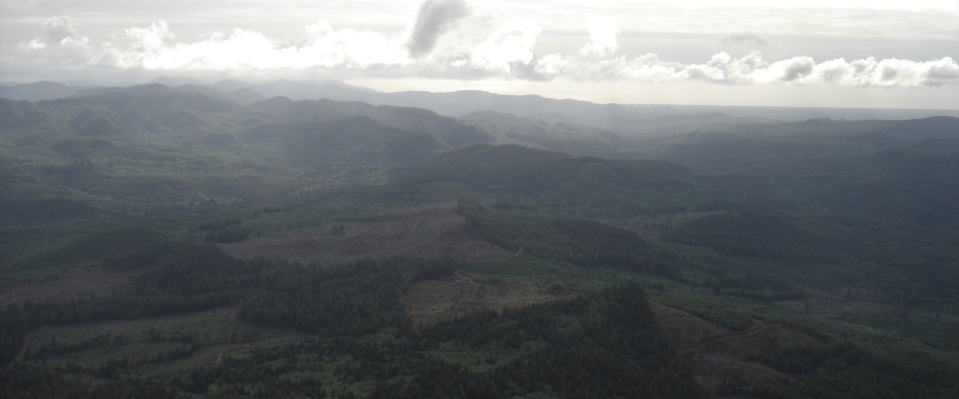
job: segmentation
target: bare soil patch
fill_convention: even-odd
[[[531,283],[521,282],[478,282],[458,274],[433,280],[417,282],[411,288],[410,292],[402,299],[415,324],[427,326],[478,310],[489,309],[500,311],[508,307],[521,307],[576,296],[574,292],[552,293]]]
[[[513,254],[513,252],[470,235],[463,227],[464,218],[453,212],[454,203],[437,203],[408,208],[397,213],[402,217],[396,221],[380,223],[359,223],[345,224],[345,234],[337,236],[331,234],[329,226],[285,237],[263,237],[236,243],[218,245],[226,252],[234,256],[245,259],[260,257],[304,263],[318,262],[325,265],[338,264],[369,258],[379,258],[404,255],[435,259],[451,256],[466,260],[481,260],[502,258]]]
[[[716,325],[691,314],[653,302],[651,307],[665,333],[672,339],[680,354],[688,358],[693,367],[697,380],[708,390],[714,388],[725,379],[740,376],[777,378],[785,375],[761,364],[742,361],[747,353],[772,353],[785,344],[798,344],[814,347],[822,345],[821,342],[805,334],[797,332],[775,324],[768,324],[757,321],[749,328],[743,331],[735,332]]]
[[[0,304],[18,303],[28,300],[35,302],[50,300],[59,302],[71,300],[92,295],[107,295],[113,292],[124,292],[132,289],[131,280],[143,271],[117,272],[108,272],[98,267],[77,267],[70,270],[57,280],[36,283],[11,281],[7,280],[0,284]]]

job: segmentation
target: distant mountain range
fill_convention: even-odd
[[[472,90],[443,93],[412,91],[384,93],[334,80],[325,80],[308,83],[281,80],[257,84],[250,84],[231,79],[208,84],[192,78],[174,77],[160,77],[143,86],[162,85],[170,87],[179,92],[203,93],[211,97],[248,105],[273,97],[286,97],[292,100],[311,100],[360,101],[375,105],[388,105],[428,109],[443,115],[456,117],[477,112],[495,111],[557,122],[580,123],[620,131],[634,130],[636,123],[648,124],[650,118],[660,115],[688,114],[703,115],[721,114],[734,117],[758,118],[782,121],[799,121],[817,118],[856,120],[879,119],[914,119],[935,116],[959,116],[959,110],[863,109],[839,108],[743,107],[680,105],[641,105],[599,104],[583,101],[564,99],[554,99],[533,95],[512,96]],[[53,82],[38,82],[25,84],[0,86],[0,97],[18,101],[37,101],[115,92],[129,89],[124,87],[70,86]]]
[[[37,101],[50,100],[69,97],[76,95],[79,91],[95,88],[94,86],[69,86],[61,83],[45,81],[31,83],[8,85],[0,85],[0,97],[17,101]]]

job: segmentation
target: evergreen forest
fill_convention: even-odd
[[[66,98],[31,102],[0,99],[0,398],[955,398],[959,392],[959,119],[945,116],[916,119],[780,119],[791,110],[749,110],[749,116],[714,109],[613,106],[502,96],[490,109],[456,113],[401,106],[326,99],[238,98],[216,90],[151,85],[83,91]],[[462,92],[438,110],[479,106],[488,93]]]

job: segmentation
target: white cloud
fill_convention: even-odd
[[[27,47],[31,49],[42,49],[46,47],[46,43],[41,42],[39,39],[34,39],[27,43],[26,46]]]
[[[160,21],[147,26],[125,29],[125,39],[94,45],[74,28],[68,16],[50,18],[42,24],[41,36],[0,53],[0,72],[31,70],[81,70],[85,68],[131,71],[187,72],[192,71],[223,71],[278,74],[320,71],[332,76],[398,77],[493,78],[544,80],[559,78],[576,81],[680,82],[693,81],[731,85],[826,85],[864,87],[926,87],[959,86],[959,65],[950,57],[925,61],[868,58],[848,61],[842,58],[817,63],[812,57],[801,56],[775,61],[765,60],[757,50],[738,58],[724,52],[716,54],[703,64],[671,62],[651,53],[632,57],[619,53],[617,19],[610,17],[592,17],[585,25],[590,37],[578,51],[537,56],[533,49],[543,29],[537,20],[502,19],[483,33],[471,26],[496,20],[465,16],[458,10],[439,12],[433,27],[461,20],[473,33],[457,35],[444,28],[426,29],[417,40],[412,35],[424,17],[420,14],[405,32],[395,37],[368,30],[336,29],[324,20],[307,26],[299,38],[277,39],[255,31],[238,29],[229,34],[215,32],[190,43],[179,41],[167,23]],[[758,44],[763,40],[755,34],[741,34],[728,40]],[[410,45],[418,40],[423,52],[412,52]],[[462,1],[430,2],[464,6]]]
[[[331,70],[342,69],[366,69],[378,65],[401,64],[406,58],[400,40],[388,38],[375,32],[346,29],[335,30],[324,20],[315,24],[307,26],[300,45],[288,45],[257,32],[238,29],[228,36],[221,33],[213,33],[208,39],[193,43],[170,43],[174,37],[166,23],[160,22],[148,28],[133,28],[126,31],[132,43],[126,48],[110,48],[116,58],[116,67],[127,69],[132,68],[141,68],[149,70],[234,70],[326,68]]]
[[[508,23],[483,42],[475,46],[468,63],[458,65],[454,63],[453,67],[471,66],[482,70],[507,74],[512,73],[515,63],[528,64],[534,59],[533,47],[541,31],[539,24],[534,21],[514,21]]]
[[[616,19],[612,17],[594,17],[587,20],[587,30],[590,36],[589,42],[579,50],[578,55],[585,57],[596,58],[608,58],[617,52],[619,48],[617,38],[620,32]]]

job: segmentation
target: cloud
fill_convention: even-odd
[[[522,68],[532,62],[534,58],[533,47],[542,30],[538,23],[534,21],[511,21],[498,30],[485,41],[476,45],[469,59],[451,63],[452,67],[470,67],[485,71],[495,72],[506,75],[512,75],[515,68]]]
[[[66,39],[78,39],[80,36],[76,29],[71,26],[71,18],[68,16],[62,16],[58,17],[51,17],[44,22],[41,29],[44,37],[51,43],[59,43]]]
[[[590,41],[578,51],[578,55],[585,57],[598,58],[605,58],[611,56],[619,50],[617,38],[620,33],[616,19],[612,17],[592,17],[587,22],[587,30],[590,36]]]
[[[136,68],[151,70],[228,70],[232,71],[282,69],[322,68],[333,70],[369,69],[381,65],[401,64],[406,57],[401,50],[399,41],[371,31],[360,32],[350,29],[334,30],[329,23],[322,21],[305,27],[305,34],[300,45],[288,45],[257,32],[238,29],[228,35],[221,33],[212,34],[208,39],[194,43],[171,43],[175,36],[169,29],[168,25],[162,21],[147,28],[131,28],[126,31],[128,38],[132,40],[127,48],[105,48],[116,60],[114,66],[125,69]]]
[[[581,80],[603,80],[616,79],[616,75],[621,71],[624,58],[610,58],[619,50],[618,41],[619,30],[617,20],[612,17],[592,17],[587,21],[586,26],[590,37],[589,41],[574,54],[568,56],[559,53],[549,54],[542,58],[533,69],[536,73],[536,78],[540,80],[548,79],[553,76],[564,75],[569,75]]]
[[[817,63],[810,57],[800,56],[774,62],[764,60],[760,52],[755,51],[737,59],[724,52],[715,55],[705,64],[687,64],[664,61],[654,54],[647,54],[630,59],[624,56],[590,62],[576,56],[566,57],[556,54],[543,58],[537,66],[539,72],[545,75],[570,77],[579,81],[617,80],[661,82],[700,81],[717,84],[742,85],[770,84],[805,85],[832,85],[852,87],[932,87],[959,86],[959,65],[950,57],[923,62],[895,59],[878,60],[871,58],[849,61],[839,59]]]
[[[893,59],[876,60],[874,57],[847,62],[843,58],[818,64],[810,75],[809,81],[824,83],[830,83],[848,86],[911,87],[920,86],[928,87],[959,86],[959,65],[950,57],[945,57],[941,59],[922,62],[917,62],[909,60]]]
[[[409,39],[408,46],[410,55],[414,57],[420,57],[432,51],[438,39],[449,27],[452,23],[468,15],[469,11],[467,5],[464,0],[427,0],[420,5]]]
[[[306,26],[301,37],[277,39],[255,31],[238,29],[228,33],[214,32],[195,42],[180,42],[168,24],[160,20],[147,26],[127,28],[123,38],[95,45],[72,26],[70,16],[53,17],[42,23],[41,36],[0,52],[0,73],[8,76],[46,71],[48,77],[62,71],[113,71],[117,73],[230,73],[277,77],[291,74],[336,77],[419,77],[465,79],[502,78],[521,80],[544,80],[662,82],[697,81],[725,85],[825,85],[859,87],[959,87],[959,65],[950,57],[925,61],[867,58],[848,61],[843,58],[818,62],[804,55],[780,60],[766,60],[758,50],[737,58],[723,51],[702,63],[681,63],[664,60],[654,53],[632,56],[619,53],[617,20],[610,17],[594,17],[584,23],[590,38],[576,52],[538,55],[533,51],[543,29],[536,20],[501,20],[464,16],[465,2],[431,0],[423,4],[406,33],[393,37],[369,30],[337,29],[324,20]],[[442,35],[448,24],[462,19],[457,28]],[[744,33],[736,40],[757,43]]]
[[[767,41],[758,35],[750,32],[739,32],[728,35],[722,39],[722,44],[727,45],[742,45],[752,47],[759,47],[768,45]]]

